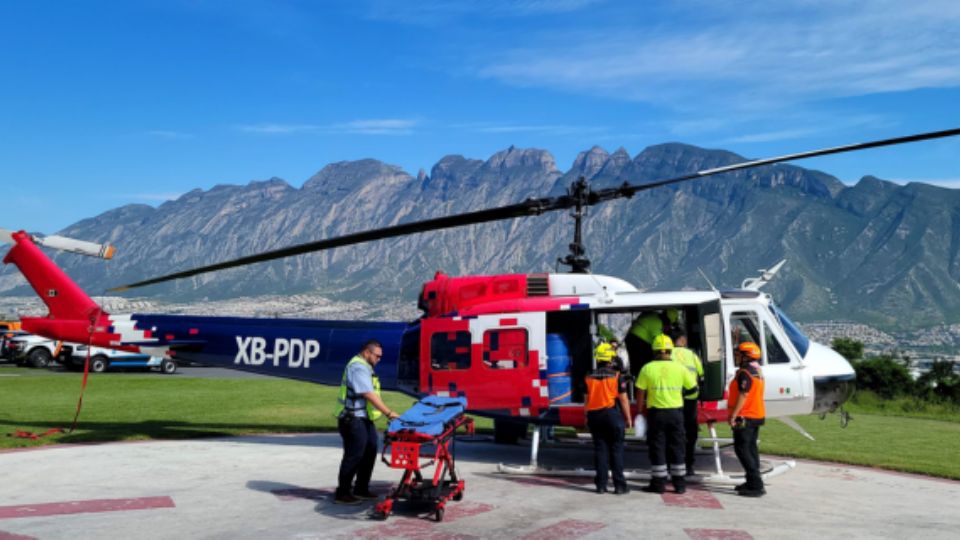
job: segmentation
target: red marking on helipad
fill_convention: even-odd
[[[693,508],[720,509],[724,509],[719,500],[710,492],[699,488],[688,488],[685,494],[667,493],[662,494],[662,498],[665,504],[671,506],[675,506]]]
[[[691,540],[754,540],[750,534],[743,530],[723,529],[683,529]]]
[[[376,540],[386,537],[395,538],[425,539],[434,540],[472,540],[478,537],[470,535],[458,534],[440,529],[436,527],[458,520],[491,511],[494,507],[489,504],[464,502],[465,503],[450,503],[446,505],[443,523],[439,523],[423,517],[412,517],[400,515],[390,515],[387,522],[354,531],[343,538],[358,538]]]
[[[111,499],[72,501],[62,502],[0,507],[0,519],[34,517],[83,513],[91,513],[148,509],[157,508],[171,508],[175,507],[173,500],[165,495],[160,497],[152,497],[121,499]]]
[[[0,540],[39,540],[35,537],[19,535],[3,531],[0,531]]]
[[[598,522],[579,520],[564,520],[553,525],[537,530],[522,537],[523,540],[561,540],[576,539],[604,528],[606,524]]]

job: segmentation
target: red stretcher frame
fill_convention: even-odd
[[[446,425],[444,430],[440,435],[430,436],[415,432],[403,431],[385,434],[381,460],[391,468],[405,470],[398,485],[385,500],[378,503],[373,510],[374,518],[387,519],[392,512],[394,503],[398,500],[417,500],[433,504],[432,515],[437,522],[443,521],[446,503],[450,500],[458,501],[462,499],[465,488],[465,481],[458,476],[455,467],[455,459],[452,447],[455,433],[460,427],[465,427],[467,434],[474,435],[474,420],[462,414]],[[434,465],[435,469],[431,478],[424,479],[423,469]],[[386,457],[389,448],[391,458]]]

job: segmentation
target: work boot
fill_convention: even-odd
[[[659,481],[651,480],[650,484],[642,489],[644,492],[662,494],[666,492],[665,486],[665,482],[661,480]]]
[[[761,497],[766,493],[764,488],[759,489],[745,488],[746,489],[739,490],[738,493],[739,496],[750,497],[756,498]]]
[[[597,485],[595,488],[595,492],[598,494],[602,494],[606,493],[606,486],[602,486]]]
[[[735,486],[736,487],[734,489],[738,492],[748,488],[748,484],[745,482]]]
[[[685,480],[683,476],[675,476],[671,479],[674,490],[676,494],[682,494],[686,492],[686,484]]]
[[[630,491],[629,487],[627,485],[623,485],[621,486],[616,486],[614,492],[615,495],[624,495],[629,493]]]

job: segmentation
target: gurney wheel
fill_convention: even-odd
[[[443,507],[438,507],[435,511],[434,515],[436,522],[441,522],[443,521],[444,513],[445,511]]]
[[[452,500],[455,501],[461,501],[463,498],[463,490],[462,490],[453,495]]]

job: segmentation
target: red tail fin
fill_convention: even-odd
[[[14,263],[49,309],[49,319],[60,320],[83,320],[92,323],[103,313],[97,304],[32,242],[28,234],[21,230],[11,235],[15,243],[3,259],[3,264]]]

